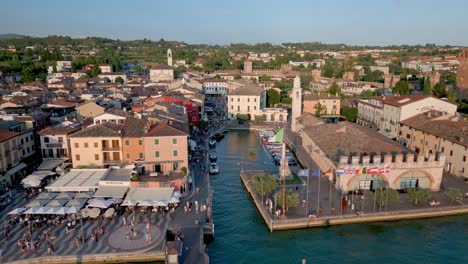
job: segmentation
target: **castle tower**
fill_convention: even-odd
[[[459,65],[457,73],[456,83],[458,87],[464,89],[468,89],[468,49],[464,49],[459,55],[458,57],[459,61]]]
[[[296,76],[294,80],[292,92],[291,121],[291,130],[296,133],[296,118],[300,116],[302,112],[302,97],[301,80],[299,76]]]
[[[245,61],[243,66],[244,66],[243,72],[247,74],[251,74],[253,71],[253,62],[249,60],[247,60]]]
[[[173,65],[173,63],[172,52],[170,48],[167,50],[167,64],[172,67]]]

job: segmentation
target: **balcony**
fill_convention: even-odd
[[[107,146],[103,146],[101,150],[104,151],[121,151],[121,148],[119,146],[115,147]]]

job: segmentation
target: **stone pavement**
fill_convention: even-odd
[[[147,243],[143,233],[143,238],[133,241],[126,239],[126,231],[122,226],[122,216],[118,216],[113,219],[89,219],[83,220],[83,232],[87,237],[85,244],[77,244],[76,237],[81,234],[81,226],[78,220],[76,227],[67,235],[65,232],[65,225],[63,224],[57,227],[50,225],[44,225],[32,233],[33,240],[40,240],[40,245],[34,253],[28,252],[24,252],[18,247],[17,242],[20,239],[27,233],[27,228],[23,225],[17,224],[11,230],[10,236],[6,238],[3,232],[0,236],[4,263],[16,260],[21,260],[43,256],[48,256],[47,251],[47,245],[44,237],[43,232],[50,228],[53,246],[55,251],[52,255],[77,255],[109,253],[116,253],[124,251],[132,252],[130,251],[164,250],[165,246],[162,242],[165,237],[165,231],[167,227],[167,216],[154,213],[155,222],[151,224],[151,231],[153,235],[151,243]],[[20,207],[28,202],[23,197],[23,193],[18,193],[14,199],[16,202],[9,205],[0,211],[0,222],[5,224],[8,217],[7,213],[17,207]],[[138,224],[137,228],[140,233],[146,228],[144,223],[149,217],[137,212],[135,217]],[[104,234],[100,236],[97,241],[90,238],[92,231],[99,228],[102,223],[104,230]],[[128,213],[123,215],[130,219]]]

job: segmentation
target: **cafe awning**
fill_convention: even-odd
[[[6,172],[7,175],[13,175],[23,169],[27,167],[28,166],[24,163],[20,163],[14,167]]]
[[[94,193],[93,197],[110,198],[123,198],[128,189],[128,186],[110,186],[102,185],[104,186],[99,186],[98,190]]]
[[[155,206],[158,202],[167,204],[171,198],[175,189],[171,187],[137,187],[135,188],[130,188],[128,193],[125,199],[122,204],[123,206],[130,205],[135,205],[141,202],[143,204],[151,204]]]

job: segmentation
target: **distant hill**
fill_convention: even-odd
[[[16,34],[9,33],[7,34],[0,34],[0,39],[23,39],[28,37],[28,36]]]

